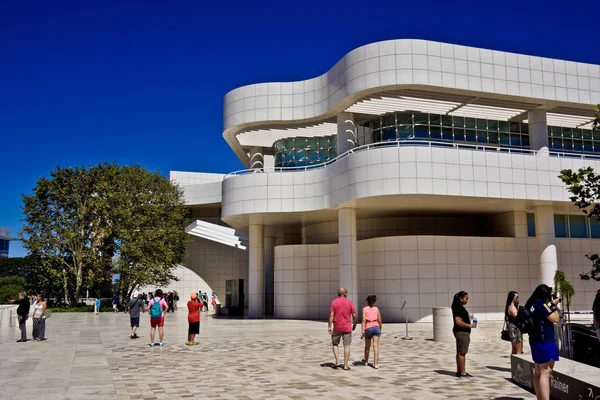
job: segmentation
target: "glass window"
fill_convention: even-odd
[[[522,141],[522,147],[525,148],[530,148],[530,140],[529,135],[522,135],[521,139]]]
[[[582,140],[575,140],[577,139],[573,140],[573,150],[579,152],[581,152],[583,149],[583,145]]]
[[[303,149],[299,149],[295,150],[295,160],[297,164],[302,164],[306,162],[306,151],[302,148]]]
[[[572,130],[573,136],[573,138],[578,138],[578,139],[582,138],[582,130],[580,129],[575,128]]]
[[[562,139],[554,137],[551,140],[551,147],[554,149],[558,150],[562,150]]]
[[[573,141],[570,139],[563,139],[563,147],[565,151],[572,151],[573,149]]]
[[[587,139],[592,139],[592,132],[591,130],[583,129],[581,130],[582,134],[582,138]]]
[[[320,162],[319,154],[318,150],[309,150],[307,151],[308,155],[308,163],[310,164],[314,164]],[[325,161],[327,160],[322,160]]]
[[[465,137],[464,136],[465,130],[463,129],[454,128],[454,140],[462,142],[465,141]]]
[[[511,146],[520,147],[521,147],[521,139],[520,135],[516,134],[511,134],[510,137],[510,142]]]
[[[500,133],[500,144],[508,146],[509,144],[510,146],[510,135],[507,133]]]
[[[499,142],[499,137],[497,132],[488,132],[489,142],[489,143],[494,144],[498,144]]]
[[[294,147],[294,139],[286,139],[284,142],[284,149],[287,150],[292,150]]]
[[[401,139],[408,139],[412,137],[413,137],[413,129],[412,125],[399,125],[398,128],[398,138]]]
[[[380,129],[381,127],[381,119],[379,118],[377,118],[372,121],[373,127],[373,129]]]
[[[456,117],[455,115],[454,120],[454,126],[456,127],[463,128],[464,126],[464,118],[462,117]]]
[[[407,125],[412,125],[412,113],[398,113],[397,116],[397,124],[400,125],[404,124]]]
[[[572,238],[588,238],[587,219],[585,216],[579,215],[581,216],[570,215],[568,219],[569,219],[570,236]]]
[[[414,113],[414,124],[427,124],[429,123],[428,118],[428,114],[422,113]]]
[[[325,138],[308,138],[306,141],[306,149],[308,150],[317,148],[322,145],[324,145],[328,148],[328,140]]]
[[[534,214],[530,213],[528,213],[527,216],[527,224],[528,236],[530,237],[534,237],[536,236],[535,223],[535,218]]]
[[[508,122],[504,121],[499,121],[499,131],[503,132],[507,132],[509,131],[509,127]]]
[[[572,129],[571,128],[567,128],[563,127],[562,130],[562,137],[565,138],[569,138],[573,137],[572,133]]]
[[[521,133],[529,133],[529,125],[525,123],[521,123]]]
[[[498,129],[498,121],[494,120],[488,120],[488,130],[497,131]]]
[[[389,115],[384,115],[382,118],[382,126],[385,127],[395,127],[396,123],[396,118],[395,114],[387,114]]]
[[[550,130],[551,136],[561,136],[561,128],[559,127],[552,126],[547,128]]]
[[[475,127],[475,118],[465,118],[465,127],[467,128],[474,129]]]
[[[477,143],[480,143],[487,144],[487,132],[485,131],[477,131]]]
[[[453,141],[453,132],[452,128],[448,128],[444,127],[442,129],[442,136],[443,140]]]
[[[415,125],[414,130],[414,137],[420,139],[429,138],[429,126],[427,125]]]
[[[430,117],[430,125],[437,125],[437,126],[441,125],[441,116],[437,114],[430,114],[429,119]]]
[[[560,238],[564,238],[568,237],[567,219],[567,215],[554,215],[555,235],[555,236]]]
[[[592,143],[591,141],[584,141],[583,144],[583,151],[586,152],[593,152],[593,148]]]
[[[281,152],[277,153],[276,152],[275,159],[276,166],[281,166],[283,162],[283,153]]]
[[[487,128],[486,120],[484,119],[477,119],[476,122],[476,128],[479,130],[486,130]]]
[[[476,142],[476,131],[467,129],[465,137],[467,142]]]
[[[438,140],[442,138],[441,134],[441,130],[442,128],[438,126],[430,126],[430,138]]]
[[[396,132],[395,127],[391,127],[393,128],[384,128],[382,132],[382,140],[385,141],[395,141],[396,139]]]
[[[520,133],[520,129],[519,122],[510,122],[509,125],[510,132],[516,133]]]
[[[596,217],[591,217],[589,220],[590,225],[591,237],[594,238],[600,238],[600,223]]]
[[[442,125],[445,126],[449,127],[453,126],[452,116],[447,115],[443,115],[442,118]]]

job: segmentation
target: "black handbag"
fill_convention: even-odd
[[[504,320],[504,324],[503,329],[501,332],[501,339],[505,341],[510,341],[510,334],[507,328],[506,317]]]

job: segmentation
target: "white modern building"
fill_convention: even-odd
[[[592,267],[584,255],[600,251],[600,223],[588,220],[570,203],[569,194],[558,177],[560,169],[590,166],[600,171],[600,132],[591,131],[595,105],[600,103],[600,66],[421,40],[393,40],[366,45],[350,52],[322,76],[297,82],[260,83],[235,89],[225,95],[223,136],[247,169],[224,175],[172,171],[171,178],[184,187],[187,201],[197,222],[191,225],[187,267],[201,277],[223,300],[226,279],[243,278],[246,283],[246,300],[250,319],[272,314],[277,318],[325,319],[338,286],[347,287],[350,298],[361,306],[366,295],[376,293],[384,320],[402,321],[401,305],[406,301],[411,321],[429,321],[434,306],[448,306],[454,293],[462,289],[470,293],[470,307],[481,320],[501,318],[508,290],[518,290],[525,299],[540,282],[551,285],[555,269],[562,269],[575,287],[574,310],[590,310],[598,283],[582,281],[578,276]]]

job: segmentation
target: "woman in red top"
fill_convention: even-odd
[[[203,303],[199,301],[198,297],[196,293],[192,293],[190,296],[191,300],[187,302],[188,312],[188,321],[189,325],[188,334],[188,340],[185,345],[192,346],[196,346],[198,343],[194,341],[196,335],[199,334],[200,328],[200,310],[203,306]]]

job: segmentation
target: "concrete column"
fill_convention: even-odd
[[[530,145],[532,150],[541,150],[543,154],[547,154],[549,149],[547,126],[546,110],[533,110],[528,112],[528,118],[530,138]]]
[[[252,147],[250,150],[250,169],[258,169],[262,170],[264,167],[264,160],[263,149],[260,147]]]
[[[340,155],[343,153],[356,146],[356,131],[354,123],[354,117],[352,113],[343,112],[337,115],[337,154]]]
[[[340,208],[338,212],[339,240],[339,276],[340,286],[348,289],[348,298],[358,307],[358,293],[357,242],[356,211],[354,208]]]
[[[264,274],[265,296],[265,315],[273,315],[274,311],[274,258],[275,236],[266,236],[264,239]]]
[[[556,242],[554,226],[554,218],[553,207],[549,205],[534,206],[537,243],[540,255],[539,266],[539,276],[540,284],[545,284],[553,288],[553,283],[554,275],[557,269],[557,257]]]
[[[264,263],[264,226],[259,224],[251,224],[249,227],[249,250],[248,293],[248,318],[264,318],[265,297],[264,282],[265,284]]]

